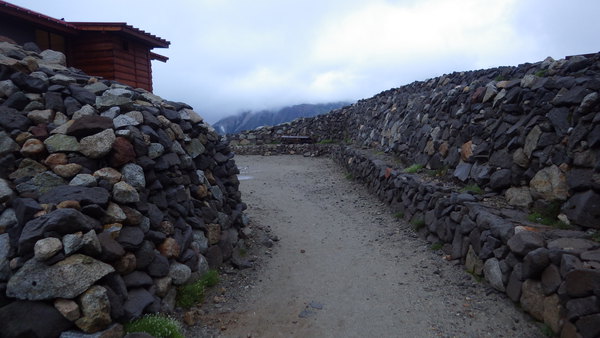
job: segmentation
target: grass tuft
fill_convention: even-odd
[[[413,219],[411,222],[415,231],[417,231],[424,227],[425,225],[425,221],[422,219]]]
[[[535,73],[534,75],[538,77],[545,77],[547,75],[547,71],[545,68],[544,70],[540,70]]]
[[[409,167],[404,169],[404,172],[407,173],[416,173],[420,171],[424,166],[420,164],[414,164],[410,166]]]
[[[335,143],[335,141],[331,139],[324,139],[320,141],[319,140],[318,144],[331,144]]]
[[[571,229],[571,226],[563,222],[558,219],[558,215],[560,214],[561,204],[563,204],[559,201],[553,201],[546,205],[545,207],[537,208],[531,213],[529,214],[527,218],[529,221],[549,226],[560,229]]]
[[[398,212],[393,215],[395,217],[393,218],[400,219],[404,218],[404,216],[405,214],[402,212]]]
[[[600,231],[595,231],[597,232],[593,233],[591,237],[593,241],[598,242],[600,243]]]
[[[144,332],[158,338],[185,338],[181,331],[181,324],[174,319],[163,315],[150,314],[125,324],[125,333]]]
[[[438,242],[433,244],[430,246],[430,248],[432,251],[436,251],[442,249],[443,245],[442,243]]]
[[[475,194],[483,194],[483,189],[476,184],[470,184],[461,189],[460,192],[464,193],[469,192]]]
[[[555,335],[552,329],[546,324],[542,324],[544,325],[541,325],[540,329],[543,335],[544,335],[547,337],[554,337]]]
[[[193,283],[186,284],[178,287],[177,291],[176,304],[179,308],[180,307],[187,309],[202,302],[204,300],[205,288],[215,286],[219,281],[218,271],[214,270],[210,270],[206,273],[205,273],[201,279]]]
[[[354,175],[350,173],[347,173],[345,176],[345,178],[349,180],[353,180],[354,179]]]

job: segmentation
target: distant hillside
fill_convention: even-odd
[[[213,127],[222,135],[226,134],[237,133],[247,130],[251,130],[261,126],[271,126],[292,121],[301,117],[310,117],[326,113],[330,111],[351,104],[348,102],[334,102],[336,103],[314,104],[302,104],[286,107],[276,111],[270,110],[265,110],[257,112],[244,112],[238,115],[226,117],[213,124]]]

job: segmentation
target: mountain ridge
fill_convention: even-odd
[[[287,106],[277,110],[262,110],[257,112],[245,111],[237,115],[225,117],[212,125],[218,133],[222,135],[243,132],[241,131],[252,130],[261,126],[271,126],[292,121],[298,118],[305,117],[312,117],[318,115],[327,113],[335,109],[352,104],[349,102],[340,101],[335,102],[316,104],[299,104],[291,106]]]

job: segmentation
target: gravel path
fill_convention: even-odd
[[[240,176],[243,199],[249,205],[248,213],[255,229],[267,229],[279,239],[273,249],[257,248],[251,253],[258,256],[259,267],[231,278],[221,297],[229,300],[223,305],[205,308],[207,319],[218,309],[220,336],[228,337],[542,337],[540,328],[505,297],[465,272],[460,264],[444,260],[441,252],[432,250],[429,244],[417,237],[408,223],[396,219],[382,203],[367,193],[363,186],[346,178],[343,170],[329,159],[294,156],[236,156],[236,162],[243,172]]]

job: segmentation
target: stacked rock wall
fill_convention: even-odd
[[[460,193],[456,187],[427,177],[405,173],[394,165],[393,161],[379,159],[370,153],[341,146],[332,152],[333,158],[350,172],[355,179],[366,184],[370,191],[376,195],[406,220],[412,223],[419,235],[433,243],[442,243],[447,260],[460,260],[469,272],[484,277],[494,289],[505,293],[536,319],[543,322],[556,333],[561,333],[563,337],[598,337],[600,331],[600,242],[588,232],[571,230],[561,230],[527,221],[526,214],[507,205],[501,199],[466,193]]]
[[[65,67],[64,55],[51,51],[37,53],[0,41],[0,307],[1,337],[54,337],[65,331],[90,333],[106,330],[119,336],[121,322],[152,312],[173,310],[177,286],[193,280],[230,257],[245,221],[237,177],[238,171],[228,145],[186,104],[167,101],[144,90],[131,88],[112,81],[102,81]]]
[[[373,97],[318,117],[301,119],[285,125],[263,128],[231,137],[235,144],[256,144],[269,143],[281,134],[310,135],[316,140],[352,141],[359,146],[374,148],[394,155],[406,165],[419,164],[435,170],[440,169],[449,171],[455,179],[465,183],[474,183],[491,191],[504,194],[511,205],[523,207],[560,201],[566,218],[572,223],[589,228],[600,228],[600,85],[600,53],[589,56],[574,56],[565,61],[548,59],[542,62],[451,74],[385,91]]]

